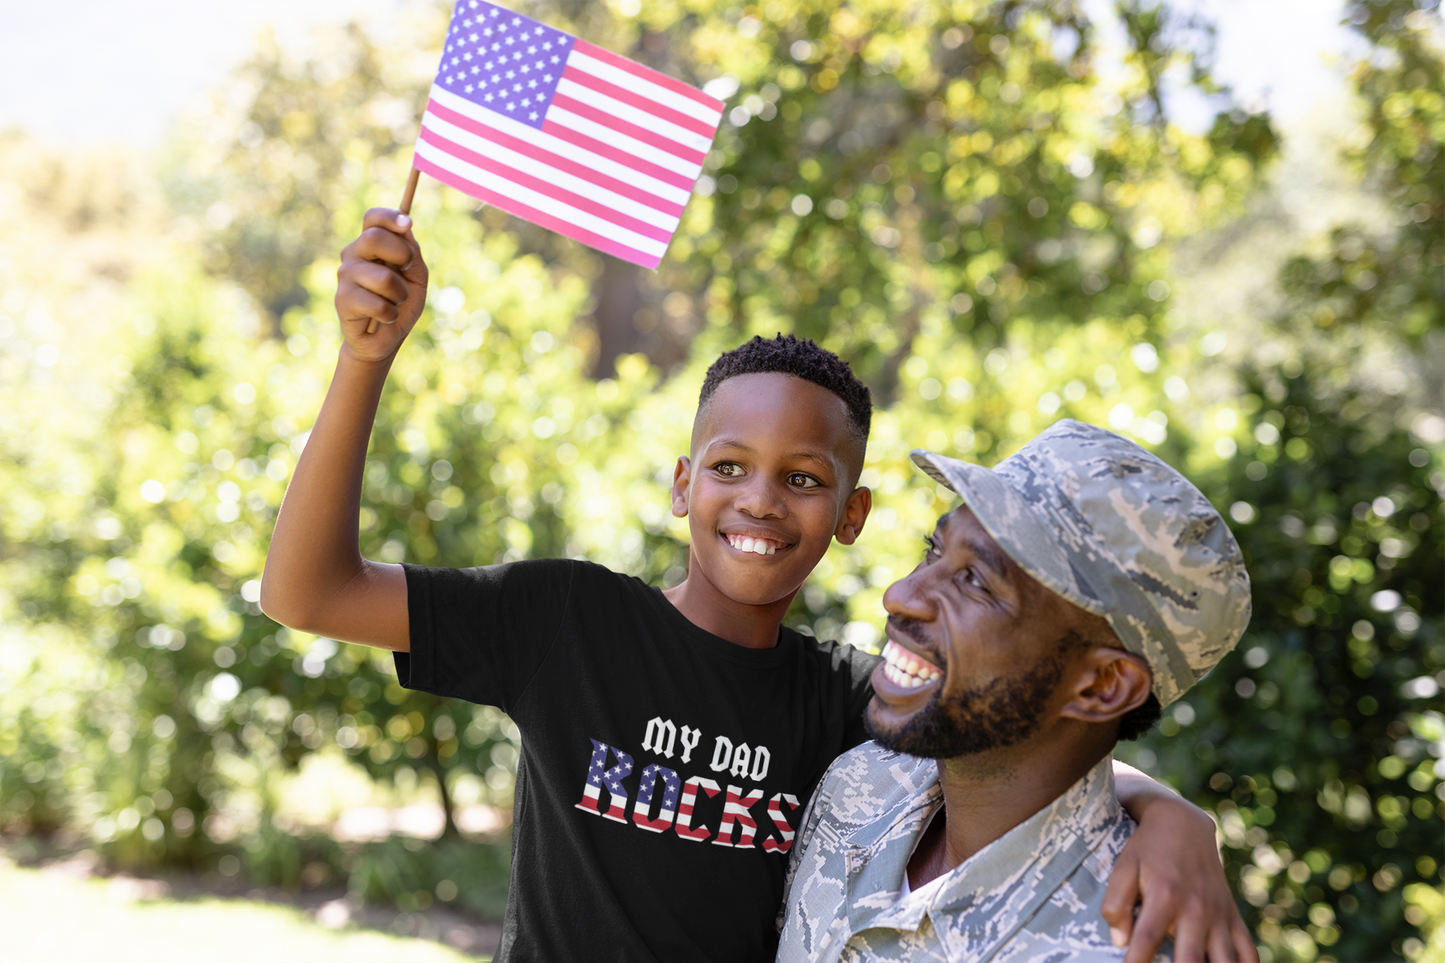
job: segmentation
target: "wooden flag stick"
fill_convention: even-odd
[[[400,207],[401,214],[409,215],[419,181],[420,170],[413,166],[403,195]],[[372,318],[368,325],[366,333],[371,334],[377,330],[378,322],[377,318]]]

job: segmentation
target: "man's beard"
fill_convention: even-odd
[[[876,725],[871,711],[865,713],[865,727],[871,738],[886,749],[924,758],[947,759],[1015,745],[1030,736],[1037,728],[1041,714],[1064,673],[1064,659],[1054,657],[1017,676],[996,679],[982,687],[966,690],[943,702],[940,691],[907,723],[897,729],[883,730]]]

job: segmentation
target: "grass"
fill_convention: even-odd
[[[11,925],[6,928],[4,957],[15,960],[104,960],[112,962],[187,963],[204,958],[209,963],[285,963],[289,961],[356,963],[371,961],[394,963],[470,963],[476,959],[438,943],[354,928],[329,929],[295,908],[248,900],[207,897],[192,900],[152,899],[139,901],[121,887],[102,879],[72,878],[58,872],[21,868],[0,859],[0,905]]]

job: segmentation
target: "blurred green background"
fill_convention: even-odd
[[[916,445],[994,464],[1060,416],[1111,426],[1187,471],[1231,519],[1254,576],[1254,619],[1238,650],[1168,713],[1156,732],[1119,752],[1216,815],[1227,872],[1265,960],[1445,959],[1442,552],[1445,189],[1441,19],[1434,0],[1380,0],[1339,9],[1357,39],[1342,108],[1287,139],[1261,105],[1241,103],[1212,77],[1212,26],[1193,6],[1121,2],[1105,28],[1065,0],[612,1],[585,5],[537,0],[521,10],[715,92],[730,108],[669,256],[656,274],[635,269],[424,182],[413,211],[432,272],[431,305],[392,373],[367,462],[361,544],[370,558],[458,566],[555,555],[582,556],[665,585],[684,577],[686,526],[670,516],[665,491],[708,362],[754,333],[811,336],[851,361],[878,401],[865,475],[877,505],[864,537],[827,555],[787,619],[803,632],[877,648],[883,588],[916,564],[924,532],[951,498],[907,466]],[[155,157],[59,149],[18,131],[0,136],[0,526],[0,835],[18,863],[91,852],[113,873],[189,873],[209,885],[256,885],[420,914],[443,905],[494,919],[505,901],[509,812],[519,733],[499,711],[401,690],[387,655],[287,630],[260,614],[258,581],[275,512],[322,396],[340,343],[331,307],[337,256],[369,206],[396,204],[449,9],[418,3],[381,30],[336,29],[299,46],[267,39]],[[1177,122],[1186,102],[1207,121]]]

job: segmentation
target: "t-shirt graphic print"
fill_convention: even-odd
[[[412,688],[501,707],[523,733],[514,812],[511,884],[499,960],[773,960],[783,876],[800,812],[831,760],[864,739],[862,716],[875,657],[835,643],[819,643],[784,628],[775,649],[743,649],[694,626],[654,587],[587,562],[545,560],[463,570],[407,567],[412,652],[395,656],[400,680]]]

